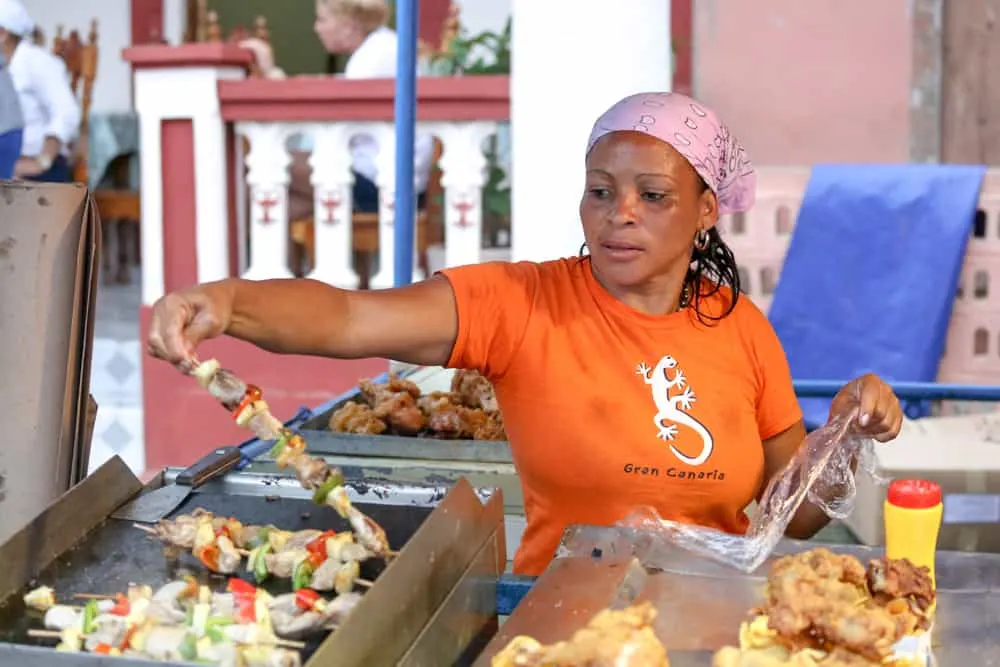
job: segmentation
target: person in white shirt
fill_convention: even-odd
[[[17,97],[4,55],[0,51],[0,180],[9,179],[13,176],[15,165],[20,155],[23,132],[23,118]]]
[[[391,12],[386,0],[316,0],[315,32],[328,54],[350,54],[343,77],[356,79],[377,78],[396,78],[397,34],[386,25]],[[358,212],[377,212],[379,207],[376,160],[378,145],[374,137],[367,135],[357,135],[351,141],[352,164],[354,177],[353,196],[353,209]],[[294,151],[291,170],[290,201],[290,218],[294,220],[312,215],[314,198],[307,152]],[[415,145],[415,190],[418,194],[418,208],[422,208],[433,156],[433,137],[418,133]]]
[[[65,65],[55,56],[25,38],[31,35],[34,24],[24,7],[18,0],[0,0],[0,48],[8,64],[24,119],[23,140],[20,158],[15,165],[14,177],[26,180],[54,182],[70,182],[71,172],[68,160],[69,144],[78,136],[80,121],[80,109],[70,87]]]

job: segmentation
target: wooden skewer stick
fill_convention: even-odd
[[[356,578],[355,583],[364,587],[369,588],[373,586],[374,582],[366,579]]]
[[[74,593],[72,597],[78,599],[110,600],[116,599],[117,596],[113,594],[105,594],[83,593]]]
[[[27,633],[29,637],[38,638],[61,639],[63,633],[53,630],[47,630],[29,629]]]
[[[145,525],[137,523],[132,523],[133,527],[148,533],[152,535],[156,535],[157,533],[156,529],[150,526]]]

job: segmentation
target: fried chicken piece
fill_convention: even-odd
[[[487,378],[477,371],[472,370],[458,369],[453,376],[450,390],[459,397],[459,402],[463,405],[470,408],[480,408],[488,412],[496,412],[499,408],[494,388]]]
[[[836,555],[823,548],[786,557],[774,562],[768,580],[768,600],[764,609],[769,627],[778,633],[780,642],[792,649],[839,646],[876,662],[891,655],[893,646],[905,633],[908,625],[905,618],[893,614],[874,603],[868,595],[865,572],[861,563],[852,557]]]
[[[332,414],[328,426],[330,431],[347,433],[379,435],[387,430],[387,424],[374,414],[370,406],[349,401]]]
[[[428,414],[427,426],[439,437],[484,440],[506,440],[502,418],[499,412],[489,413],[481,409],[472,409],[461,405],[439,402],[434,410]]]
[[[873,662],[861,656],[836,648],[828,654],[818,651],[809,650],[792,653],[782,646],[774,646],[758,649],[743,650],[729,646],[721,649],[713,655],[712,667],[876,667],[882,663]]]
[[[545,647],[530,637],[517,637],[492,659],[490,667],[669,667],[666,650],[655,634],[651,626],[657,612],[651,603],[647,602],[621,610],[602,610],[582,629],[576,632],[570,640]]]
[[[374,416],[384,420],[399,435],[416,435],[426,426],[426,418],[418,406],[413,395],[407,392],[398,392],[378,402],[373,409]]]
[[[907,626],[907,632],[918,630],[926,630],[930,625],[930,610],[936,598],[928,568],[915,565],[907,559],[872,559],[867,566],[867,584],[875,602],[895,616],[901,617]]]
[[[368,379],[360,380],[359,387],[361,397],[373,408],[377,408],[379,403],[389,399],[400,393],[408,394],[415,399],[421,396],[419,388],[414,382],[399,377],[391,373],[386,383],[377,384]]]
[[[418,407],[429,417],[436,411],[452,408],[459,404],[459,399],[457,395],[451,392],[434,391],[423,395],[417,399]]]

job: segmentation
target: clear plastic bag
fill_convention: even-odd
[[[796,454],[781,472],[773,477],[764,492],[745,535],[729,534],[710,528],[661,519],[652,508],[643,508],[621,521],[619,525],[639,532],[647,555],[662,547],[677,547],[748,573],[755,570],[766,561],[781,539],[798,509],[807,499],[832,518],[843,519],[853,510],[856,492],[852,462],[857,458],[859,470],[871,475],[882,483],[875,471],[872,440],[859,436],[853,428],[856,413],[844,418],[836,418],[809,434]]]

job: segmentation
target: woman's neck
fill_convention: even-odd
[[[620,286],[604,279],[591,261],[591,270],[594,277],[603,288],[616,299],[633,309],[648,315],[666,315],[677,311],[686,304],[684,297],[687,266],[682,266],[683,272],[679,270],[672,270],[665,274],[638,285]]]

